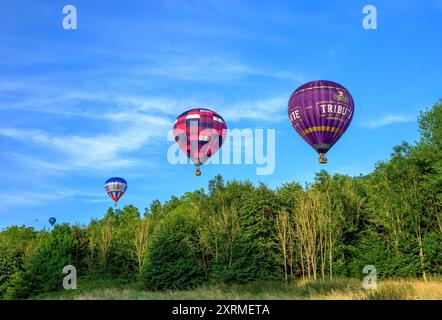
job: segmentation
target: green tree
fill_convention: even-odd
[[[155,230],[149,243],[147,255],[140,277],[148,289],[181,289],[194,286],[202,283],[206,280],[204,272],[196,258],[200,254],[196,247],[198,247],[196,229],[196,217],[195,208],[190,207],[183,203],[165,216]]]
[[[10,298],[26,298],[30,296],[44,292],[53,291],[62,288],[62,281],[64,276],[63,269],[65,266],[75,264],[76,247],[77,245],[71,229],[68,225],[64,224],[55,226],[53,230],[43,239],[38,247],[24,263],[23,271],[16,274],[11,285],[8,289],[6,296]]]

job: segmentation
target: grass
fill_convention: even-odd
[[[302,300],[306,299],[323,300],[393,300],[426,299],[442,300],[442,278],[436,278],[426,282],[416,279],[388,280],[378,281],[378,288],[374,290],[363,290],[360,280],[352,279],[342,279],[319,281],[296,281],[290,284],[282,282],[255,282],[239,285],[228,285],[224,284],[203,286],[187,290],[181,290],[151,291],[143,290],[141,285],[136,283],[126,283],[122,281],[113,281],[101,279],[79,279],[77,289],[46,293],[32,299],[68,299],[91,300],[192,300],[212,299],[216,300],[220,299],[233,300]]]

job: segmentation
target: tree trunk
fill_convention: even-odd
[[[428,281],[427,280],[425,269],[424,256],[422,240],[421,232],[419,227],[417,231],[416,230],[416,235],[419,246],[419,255],[422,272],[422,274],[424,281]]]
[[[333,278],[333,254],[332,250],[333,246],[332,240],[332,236],[330,233],[329,242],[329,272],[330,280],[334,279]]]

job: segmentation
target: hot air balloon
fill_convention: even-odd
[[[125,179],[118,177],[113,177],[108,179],[105,183],[105,189],[108,194],[115,202],[115,206],[116,206],[118,201],[125,192],[126,192],[127,188],[127,183]]]
[[[186,111],[177,117],[173,127],[173,133],[176,141],[182,151],[189,157],[196,167],[196,175],[199,176],[201,172],[199,167],[207,161],[211,156],[217,152],[222,145],[225,139],[227,126],[223,118],[217,113],[211,110],[203,108],[197,108]]]
[[[52,227],[56,222],[56,218],[55,217],[51,217],[50,219],[49,217],[49,222],[51,225]]]
[[[327,163],[325,155],[340,138],[347,129],[351,122],[354,111],[354,102],[350,93],[346,88],[339,84],[331,81],[323,80],[309,82],[304,84],[294,91],[290,98],[288,105],[288,115],[293,126],[300,136],[319,153],[319,162],[323,164]]]

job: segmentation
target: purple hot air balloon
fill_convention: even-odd
[[[323,80],[309,82],[304,84],[294,91],[290,98],[288,105],[288,115],[293,126],[298,133],[304,140],[320,154],[319,163],[327,163],[325,155],[344,133],[350,124],[354,113],[354,102],[350,93],[346,88],[339,84],[331,81]]]

